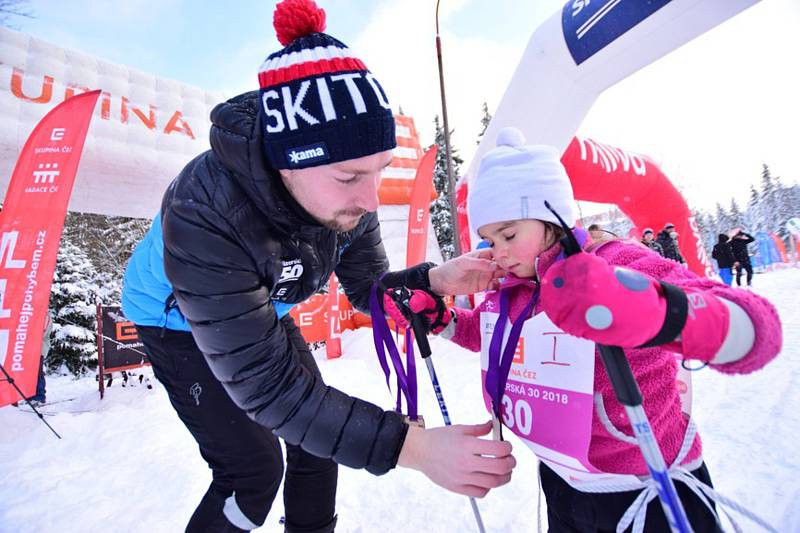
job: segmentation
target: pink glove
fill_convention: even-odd
[[[408,303],[409,307],[413,313],[422,315],[425,319],[428,326],[428,331],[437,334],[444,330],[453,318],[450,312],[446,307],[442,299],[423,290],[411,290],[411,296]],[[404,329],[409,328],[409,322],[403,312],[389,294],[384,293],[384,308],[386,312],[395,322],[400,327]]]
[[[614,267],[598,256],[580,252],[552,266],[542,280],[541,300],[544,311],[555,324],[568,333],[603,344],[631,348],[638,347],[654,339],[660,332],[667,316],[667,301],[664,295],[665,290],[658,281],[640,272],[621,267]],[[708,361],[718,352],[727,334],[729,315],[728,309],[719,299],[707,292],[691,292],[685,293],[688,303],[688,311],[677,341],[665,340],[666,348],[683,354],[687,357]]]

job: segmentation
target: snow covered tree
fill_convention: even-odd
[[[482,112],[481,123],[482,127],[477,139],[476,144],[479,145],[491,121],[492,117],[488,110],[488,106],[485,101],[482,105]]]
[[[738,227],[746,230],[746,222],[745,217],[735,199],[736,198],[732,198],[729,213],[730,221],[731,219],[732,228]]]
[[[453,257],[455,248],[454,243],[454,229],[455,225],[453,220],[450,199],[448,193],[447,158],[446,154],[444,130],[440,124],[438,115],[434,117],[435,132],[435,142],[438,150],[435,163],[433,180],[438,197],[430,205],[431,220],[443,258],[446,260]],[[454,181],[458,181],[460,166],[463,162],[456,149],[451,145],[451,155]]]
[[[773,201],[773,197],[776,186],[775,181],[767,164],[763,163],[761,176],[762,178],[760,196],[761,201],[769,206]]]
[[[789,236],[789,232],[786,227],[786,224],[790,218],[797,216],[798,206],[794,200],[794,193],[791,187],[785,187],[779,178],[775,178],[775,185],[774,197],[775,207],[774,205],[773,219],[774,223],[772,231],[778,234],[780,238],[786,240]]]
[[[758,192],[752,183],[750,186],[750,197],[748,201],[747,209],[745,218],[746,222],[747,232],[754,233],[760,231],[761,216],[760,197]]]
[[[102,281],[86,254],[76,245],[67,239],[63,239],[60,248],[51,293],[50,306],[54,315],[53,340],[46,362],[47,368],[53,372],[64,368],[73,374],[80,375],[97,367],[96,333],[96,300],[101,291],[97,281]]]
[[[120,286],[128,260],[135,247],[141,240],[151,224],[151,220],[122,217],[111,217],[102,215],[78,213],[69,213],[65,221],[64,238],[79,247],[87,256],[96,270],[109,278],[107,283],[102,286],[108,290],[103,296],[103,302],[119,302]]]
[[[715,222],[710,214],[693,208],[690,211],[695,220],[700,233],[700,237],[708,255],[710,257],[711,252],[718,239],[718,233],[714,230],[716,230]]]
[[[736,226],[734,224],[732,218],[720,203],[716,202],[715,223],[716,233],[727,233]]]

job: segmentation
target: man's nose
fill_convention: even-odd
[[[367,179],[364,180],[364,184],[360,191],[358,202],[358,206],[369,212],[376,212],[379,206],[379,200],[378,191],[380,187],[381,179],[381,172],[379,171]]]

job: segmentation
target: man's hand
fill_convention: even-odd
[[[491,250],[483,249],[471,252],[450,260],[443,264],[432,268],[429,272],[430,287],[435,292],[441,295],[467,295],[487,290],[493,290],[499,287],[499,279],[507,274],[493,260],[493,254]]]
[[[458,425],[429,429],[410,427],[398,461],[398,465],[419,470],[436,484],[453,492],[474,497],[483,497],[493,488],[501,486],[510,481],[512,469],[516,466],[516,459],[511,455],[512,447],[509,442],[480,439],[479,436],[488,434],[491,430],[491,422],[478,425]]]

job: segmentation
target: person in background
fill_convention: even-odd
[[[741,279],[743,271],[747,272],[746,282],[748,287],[752,287],[753,270],[747,245],[755,241],[754,237],[738,228],[735,228],[730,243],[734,258],[738,264],[736,268],[736,281],[738,286],[742,286]]]
[[[673,223],[667,223],[657,236],[657,241],[662,247],[664,257],[680,263],[686,266],[686,262],[681,253],[679,247],[678,240],[679,234],[675,231],[675,227]]]
[[[44,370],[44,362],[50,350],[51,344],[51,335],[53,326],[52,317],[48,311],[46,319],[42,342],[40,362],[35,395],[27,399],[35,406],[45,405],[46,401],[46,380]]]
[[[732,283],[732,267],[738,266],[729,242],[730,240],[729,235],[720,233],[718,236],[718,242],[714,247],[712,253],[712,258],[716,260],[718,265],[719,274],[724,283],[730,286]]]
[[[661,245],[655,240],[654,236],[654,232],[652,228],[646,228],[643,232],[641,242],[646,246],[663,257],[664,255],[664,251]]]
[[[616,237],[613,233],[605,229],[598,224],[591,224],[587,229],[590,236],[594,242],[602,242],[610,240]]]

